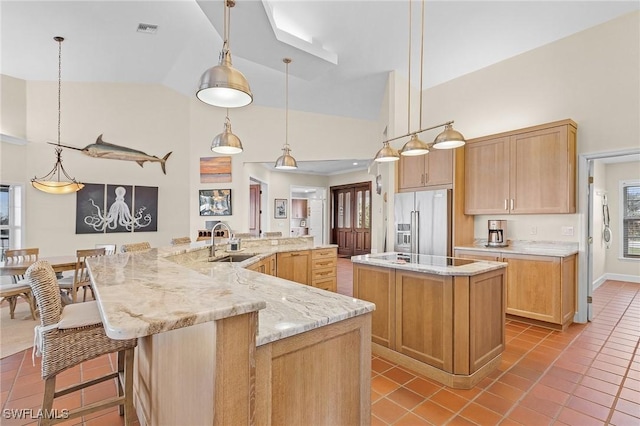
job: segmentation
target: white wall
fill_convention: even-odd
[[[0,90],[1,94],[0,99],[0,133],[11,136],[24,139],[26,136],[26,81],[0,74]]]
[[[628,180],[640,180],[640,162],[628,162],[626,163],[612,163],[606,165],[606,188],[609,198],[610,220],[610,227],[613,235],[611,249],[606,251],[606,260],[605,267],[606,273],[610,276],[613,274],[627,276],[633,276],[639,278],[635,281],[640,281],[640,260],[634,259],[629,259],[621,260],[622,256],[621,247],[622,224],[620,218],[620,209],[622,201],[620,197],[620,182]]]

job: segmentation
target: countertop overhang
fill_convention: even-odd
[[[352,262],[363,264],[410,271],[440,275],[457,276],[471,276],[506,267],[507,263],[499,262],[473,260],[450,257],[393,252],[371,254],[351,257]]]
[[[244,269],[263,258],[277,252],[336,247],[332,245],[316,246],[312,244],[281,245],[247,249],[242,253],[255,253],[256,257],[237,263],[208,262],[210,247],[205,241],[190,244],[91,258],[87,262],[107,335],[115,340],[145,336],[259,310],[258,335],[256,341],[257,346],[319,327],[373,311],[376,306],[372,303],[279,278]],[[229,253],[215,251],[216,258]]]
[[[459,250],[467,250],[482,251],[490,253],[501,253],[530,255],[560,257],[569,257],[579,252],[579,244],[572,242],[538,241],[517,240],[513,241],[509,241],[507,246],[501,247],[488,247],[486,240],[476,240],[473,244],[456,246],[454,249]]]

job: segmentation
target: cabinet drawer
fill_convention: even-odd
[[[333,267],[337,267],[337,260],[334,256],[334,258],[313,258],[312,262],[313,268],[313,269],[326,268]]]
[[[314,268],[312,271],[312,281],[318,280],[319,279],[323,279],[332,277],[336,277],[336,268],[334,267],[329,267],[327,268]]]
[[[337,280],[335,276],[330,278],[316,279],[312,282],[312,286],[316,288],[318,288],[329,291],[336,292],[337,288]]]
[[[312,259],[331,258],[331,257],[336,258],[337,256],[337,248],[327,248],[325,249],[317,249],[312,251]]]

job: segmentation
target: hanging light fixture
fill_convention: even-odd
[[[242,107],[250,104],[253,100],[253,96],[248,82],[243,74],[239,71],[232,67],[231,53],[229,41],[230,9],[235,6],[235,0],[223,0],[224,6],[223,39],[223,45],[218,65],[211,68],[204,72],[200,80],[199,88],[196,94],[197,98],[210,105],[228,108]]]
[[[232,133],[228,108],[227,110],[227,114],[225,119],[224,130],[213,139],[211,146],[211,151],[222,154],[237,154],[242,152],[243,150],[242,144],[240,140],[236,135]]]
[[[63,167],[61,156],[62,148],[60,145],[61,111],[61,44],[64,38],[57,36],[53,38],[59,44],[58,63],[58,107],[57,146],[55,149],[56,161],[53,168],[49,173],[42,177],[34,177],[31,181],[33,187],[41,191],[52,194],[64,194],[76,192],[84,187],[84,184],[76,181],[75,178],[71,178]],[[66,178],[66,181],[61,179],[61,177]]]
[[[402,156],[415,156],[427,154],[429,152],[428,145],[417,137],[417,133],[412,133],[410,139],[402,148],[400,152]],[[422,116],[423,64],[424,40],[424,0],[422,3],[422,16],[421,45],[420,68],[420,82],[419,105],[419,128],[422,128]],[[409,1],[409,54],[408,77],[408,128],[407,130],[410,134],[410,129],[411,115],[410,111],[411,93],[411,46],[412,26],[411,1]]]
[[[289,64],[293,61],[289,58],[284,58],[283,61],[286,65],[285,103],[285,144],[282,150],[283,154],[276,160],[275,167],[276,169],[285,170],[297,169],[297,163],[294,157],[290,153],[291,149],[288,143],[288,91],[289,69]]]
[[[396,140],[410,136],[410,140],[405,144],[401,150],[402,156],[422,155],[429,152],[429,146],[418,138],[418,134],[423,132],[441,127],[446,127],[434,140],[432,147],[438,149],[448,149],[457,148],[465,145],[465,140],[462,134],[453,128],[454,121],[450,121],[426,128],[422,128],[422,102],[423,80],[424,32],[424,10],[425,2],[422,0],[421,37],[420,93],[419,130],[412,132],[410,130],[410,113],[411,51],[411,2],[409,2],[409,75],[408,108],[408,132],[406,134],[383,141],[383,148],[379,150],[374,159],[377,162],[389,162],[399,160],[399,156],[398,151],[391,147],[389,143]]]

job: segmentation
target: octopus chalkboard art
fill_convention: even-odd
[[[121,185],[95,184],[85,184],[84,188],[77,192],[76,215],[76,234],[128,232],[152,232],[157,231],[157,201],[158,187],[152,187]]]

